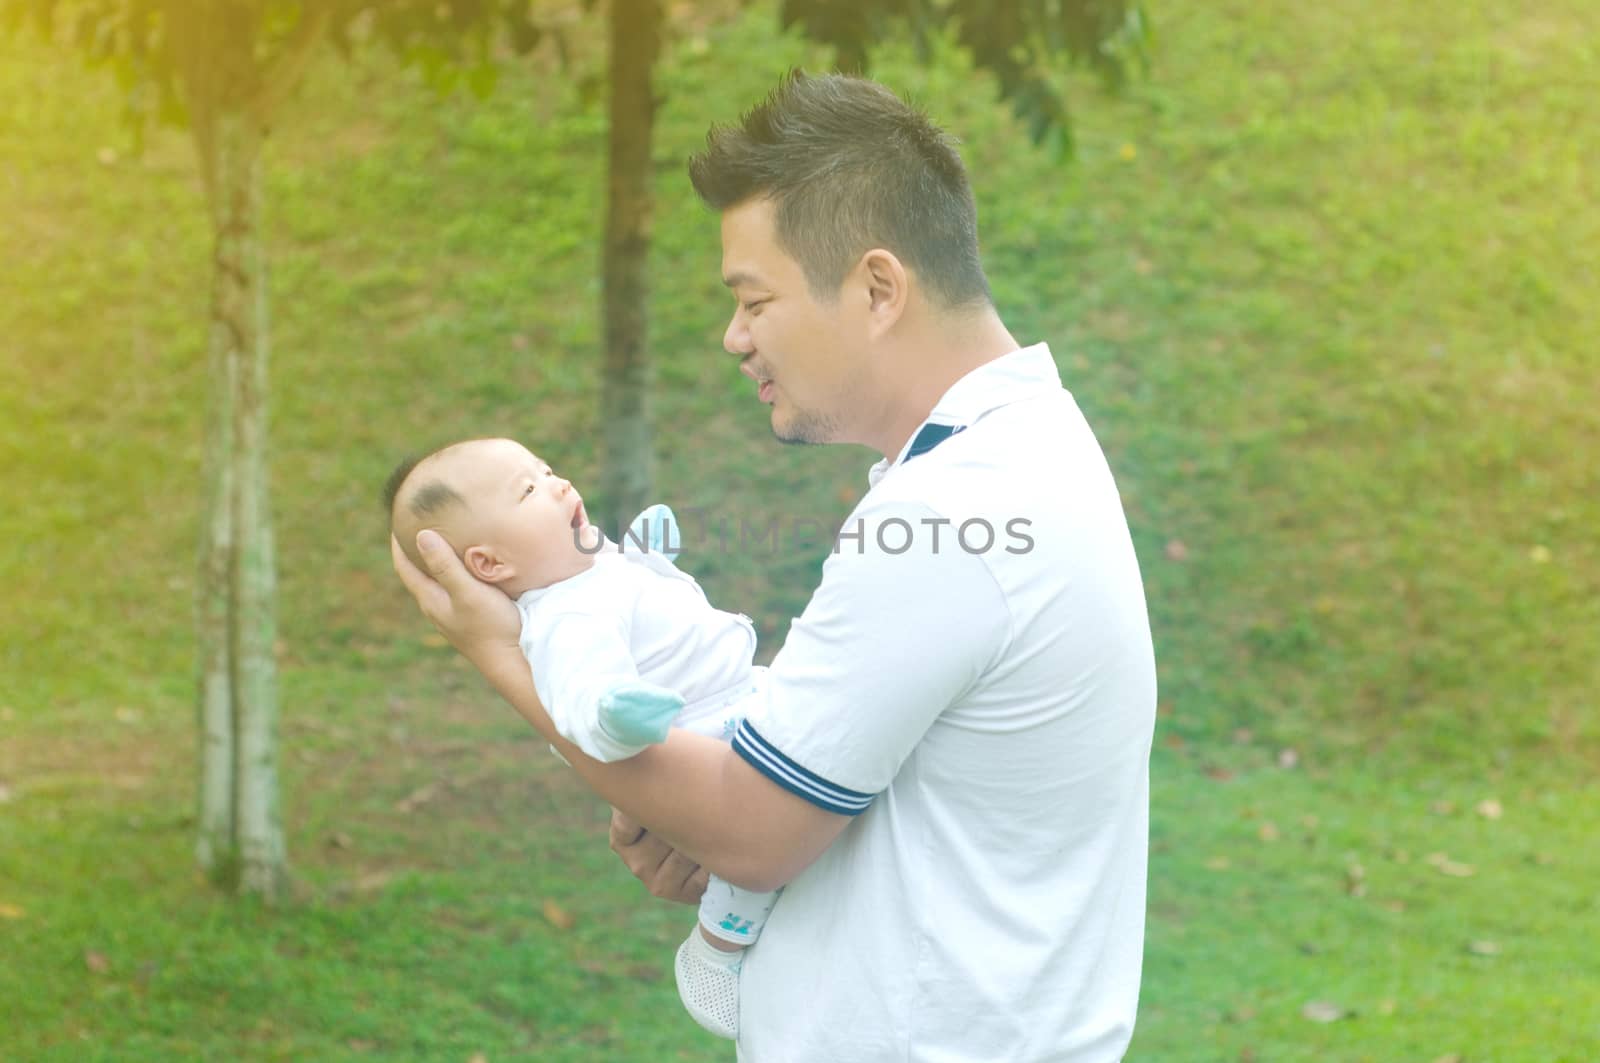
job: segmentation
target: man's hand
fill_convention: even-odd
[[[428,571],[419,570],[406,556],[392,535],[391,548],[394,569],[425,615],[456,649],[493,680],[493,669],[505,666],[507,648],[521,660],[519,645],[520,621],[515,605],[503,592],[474,578],[442,538],[430,529],[419,532],[416,546]]]
[[[610,829],[611,848],[620,856],[627,867],[656,897],[685,904],[697,904],[708,885],[709,872],[680,854],[674,849],[621,812],[614,809]]]

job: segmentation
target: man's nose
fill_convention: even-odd
[[[724,349],[729,353],[742,356],[747,355],[753,351],[749,331],[744,322],[742,313],[736,309],[723,336]]]

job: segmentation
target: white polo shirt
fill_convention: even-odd
[[[775,782],[827,809],[859,816],[818,860],[787,887],[742,971],[739,1058],[743,1063],[1103,1063],[1121,1058],[1133,1031],[1142,957],[1148,829],[1148,761],[1155,706],[1155,669],[1142,583],[1120,500],[1100,447],[1060,378],[1047,347],[1038,344],[979,367],[952,386],[902,454],[871,469],[871,488],[847,521],[817,590],[770,668],[770,698],[740,726],[734,748]]]

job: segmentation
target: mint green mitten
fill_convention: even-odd
[[[620,683],[606,691],[599,699],[599,720],[602,728],[614,739],[628,745],[646,745],[664,741],[674,719],[685,703],[685,699],[675,691],[642,681]]]
[[[643,545],[648,551],[661,554],[673,561],[682,549],[682,536],[674,514],[666,504],[657,503],[645,509],[631,522],[624,540],[627,545]]]

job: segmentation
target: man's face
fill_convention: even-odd
[[[499,439],[480,441],[453,453],[457,470],[453,476],[468,501],[473,538],[514,569],[519,585],[542,587],[573,574],[573,558],[583,556],[577,544],[591,549],[599,535],[588,520],[581,497],[567,480],[555,474],[549,465],[513,440]]]
[[[858,350],[861,325],[848,288],[832,303],[814,299],[800,265],[777,245],[774,223],[775,210],[771,201],[759,198],[731,208],[722,215],[723,277],[738,302],[724,337],[724,348],[741,358],[741,370],[756,383],[759,400],[772,406],[771,425],[775,436],[783,442],[818,443],[854,441],[864,392],[864,361]]]

